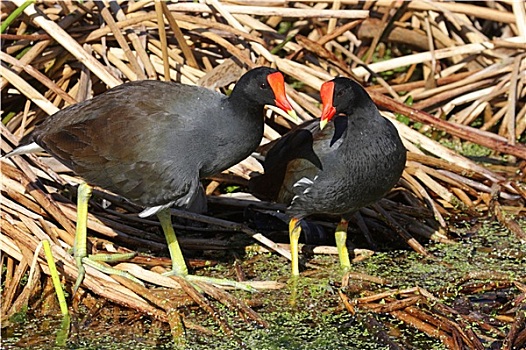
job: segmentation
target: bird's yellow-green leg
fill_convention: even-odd
[[[73,290],[75,294],[85,275],[85,269],[82,263],[83,258],[87,257],[87,225],[88,203],[93,189],[87,183],[81,183],[78,188],[77,209],[77,217],[76,230],[73,249],[74,258],[75,258],[78,270],[78,276]]]
[[[236,281],[225,279],[215,278],[202,276],[190,275],[188,274],[188,270],[172,225],[170,210],[167,208],[160,210],[157,214],[167,242],[172,262],[172,270],[170,273],[184,278],[190,281],[201,281],[206,283],[224,286],[229,286],[234,288],[256,293],[257,290],[250,286]]]
[[[295,218],[292,218],[289,223],[289,230],[290,248],[291,252],[292,270],[292,277],[299,276],[299,254],[298,245],[299,239],[301,232],[301,227],[299,223],[299,219]]]
[[[87,251],[87,231],[88,209],[88,204],[92,191],[92,187],[85,183],[81,183],[78,188],[77,209],[77,217],[76,230],[73,249],[74,256],[78,270],[78,275],[73,290],[75,294],[83,280],[85,275],[85,269],[84,265],[89,265],[105,273],[122,276],[132,280],[137,283],[144,285],[142,282],[127,272],[115,269],[94,261],[94,260],[103,261],[117,261],[128,260],[133,254],[91,255],[88,258]]]
[[[335,234],[335,239],[339,256],[340,264],[341,268],[345,271],[350,271],[351,267],[348,250],[346,244],[347,235],[348,221],[342,218],[339,223],[336,229]]]
[[[179,276],[184,277],[188,274],[188,270],[173,228],[169,209],[165,208],[158,212],[157,215],[164,233],[168,246],[172,262],[172,271],[175,275]]]

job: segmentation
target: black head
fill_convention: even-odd
[[[353,112],[362,108],[368,107],[372,104],[374,105],[370,97],[362,86],[350,78],[339,77],[323,84],[320,90],[320,94],[323,105],[323,109],[321,117],[320,125],[322,128],[336,115],[340,114],[351,115]]]
[[[279,71],[268,67],[259,67],[251,70],[246,73],[240,78],[231,95],[231,99],[236,100],[236,103],[241,103],[241,100],[245,100],[248,103],[261,106],[266,105],[274,105],[282,109],[291,115],[295,113],[286,96],[285,92],[284,77]]]

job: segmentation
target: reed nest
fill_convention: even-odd
[[[10,150],[43,119],[70,104],[90,98],[124,82],[145,79],[169,80],[200,85],[227,93],[245,70],[262,65],[277,67],[286,77],[288,94],[302,121],[320,116],[319,89],[322,83],[339,75],[351,77],[363,84],[381,111],[397,128],[409,153],[406,168],[396,188],[376,205],[361,210],[354,222],[374,248],[374,232],[394,232],[397,240],[425,256],[432,257],[422,242],[455,243],[448,230],[451,221],[491,216],[510,229],[519,241],[526,243],[526,234],[514,217],[525,214],[526,128],[526,8],[521,1],[478,2],[401,2],[389,0],[362,2],[351,0],[286,1],[282,0],[177,2],[132,1],[128,2],[27,1],[1,1],[1,21],[2,155]],[[68,250],[73,244],[76,217],[75,186],[82,180],[44,154],[2,160],[1,249],[3,290],[1,311],[4,321],[21,309],[43,287],[50,270],[40,246],[43,240],[49,240],[64,285],[71,286],[78,272]],[[206,331],[179,315],[177,308],[195,302],[215,316],[217,311],[204,294],[244,313],[246,318],[266,325],[244,302],[217,288],[203,285],[201,294],[182,280],[159,276],[170,263],[165,254],[165,244],[156,222],[137,218],[140,208],[102,189],[97,189],[90,210],[88,226],[91,247],[98,252],[140,252],[134,259],[116,266],[147,282],[147,287],[89,268],[77,304],[90,303],[90,294],[170,324],[174,331],[182,325]],[[263,172],[261,164],[253,157],[206,181],[206,191],[217,212],[232,210],[264,213],[283,208],[248,198],[244,191],[250,172]],[[277,244],[263,235],[265,228],[250,222],[173,210],[173,216],[186,220],[176,226],[180,231],[244,232],[258,241],[260,246],[288,257],[287,244]],[[275,108],[268,108],[263,145],[279,137],[298,122]],[[220,238],[212,240],[187,239],[179,236],[184,250],[228,249],[228,241]],[[453,349],[460,341],[476,348],[480,345],[451,325],[436,336],[450,332],[446,345]],[[431,304],[434,297],[414,288],[403,293],[406,309],[425,298]],[[257,288],[282,288],[282,284],[273,281],[249,282]],[[318,247],[314,250],[334,255],[335,247]],[[226,186],[238,186],[238,193],[225,195]],[[349,311],[354,308],[343,293],[341,298]],[[217,318],[226,333],[233,332],[221,318]],[[370,251],[354,250],[364,259]],[[30,278],[24,285],[20,280],[31,271]],[[508,342],[512,347],[521,329]],[[327,226],[334,222],[319,218]],[[373,303],[372,298],[357,303]]]

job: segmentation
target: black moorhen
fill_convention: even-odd
[[[259,67],[248,72],[242,76],[229,97],[205,88],[177,83],[148,80],[131,82],[118,86],[94,98],[68,107],[49,117],[21,142],[27,144],[14,150],[9,156],[33,152],[39,149],[45,150],[86,180],[89,184],[99,186],[122,196],[134,203],[147,207],[139,216],[144,217],[157,213],[167,240],[175,274],[196,280],[198,276],[190,276],[176,238],[168,208],[172,205],[187,208],[197,199],[204,196],[199,179],[223,171],[247,157],[256,149],[262,139],[264,122],[263,115],[265,105],[275,105],[295,116],[294,112],[285,94],[284,77],[279,71],[265,67]],[[86,247],[87,204],[91,194],[91,188],[85,183],[79,186],[77,227],[74,248],[79,274],[74,290],[80,285],[84,274],[83,260],[87,256]],[[230,284],[236,282],[201,278],[219,284]]]
[[[308,121],[289,132],[276,142],[266,155],[264,163],[265,174],[253,177],[250,181],[249,187],[256,196],[262,199],[275,201],[288,205],[287,212],[291,218],[289,228],[293,276],[299,275],[298,258],[298,242],[301,231],[300,220],[312,214],[334,214],[342,217],[335,233],[341,267],[346,271],[351,268],[346,242],[348,221],[352,213],[382,198],[398,181],[404,168],[406,159],[406,151],[396,129],[392,123],[380,115],[375,105],[365,90],[357,83],[347,78],[337,78],[323,84],[320,91],[323,107],[321,118]]]

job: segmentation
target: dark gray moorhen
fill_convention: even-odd
[[[203,194],[199,179],[223,171],[247,157],[256,149],[262,138],[264,125],[263,114],[265,105],[275,105],[296,116],[285,94],[284,77],[279,71],[265,67],[259,67],[248,72],[242,76],[229,97],[205,88],[177,83],[147,80],[127,83],[116,87],[92,99],[68,107],[51,116],[21,142],[27,145],[19,147],[8,156],[44,149],[83,178],[91,185],[96,185],[120,195],[137,204],[147,207],[139,216],[144,217],[157,213],[167,240],[172,261],[173,273],[190,278],[188,271],[174,232],[168,207],[172,205],[187,208]],[[86,264],[86,238],[87,204],[92,191],[88,184],[79,186],[77,227],[74,248],[79,274],[74,290],[80,285],[84,274],[83,260]],[[230,284],[234,281],[205,279],[220,284]]]
[[[261,199],[276,201],[288,205],[287,212],[291,218],[289,228],[293,276],[299,275],[298,258],[298,242],[301,231],[300,220],[312,214],[333,214],[340,215],[341,219],[335,233],[341,267],[346,271],[351,268],[346,242],[348,221],[352,213],[382,198],[398,181],[404,168],[406,159],[406,151],[396,129],[392,123],[380,115],[375,105],[365,90],[357,83],[347,78],[337,78],[323,84],[320,91],[323,107],[321,118],[305,122],[279,139],[267,153],[264,164],[265,174],[253,177],[249,185],[253,193]]]

